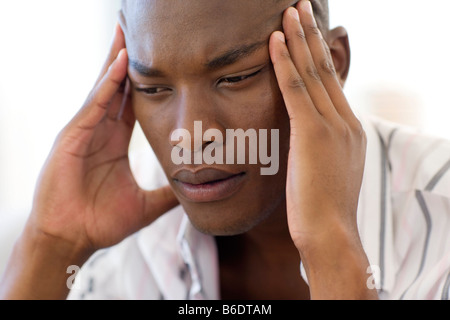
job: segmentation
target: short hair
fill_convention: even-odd
[[[318,24],[319,29],[324,33],[325,33],[329,30],[330,26],[329,21],[329,9],[328,0],[310,0],[312,4],[314,13],[315,16]],[[122,0],[122,11],[126,4],[127,0]]]
[[[313,9],[318,25],[320,29],[323,33],[329,30],[330,26],[329,15],[329,9],[328,0],[311,0],[312,5]]]

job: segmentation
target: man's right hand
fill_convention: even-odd
[[[29,273],[33,270],[49,270],[58,265],[57,260],[69,260],[69,256],[74,258],[71,263],[82,263],[96,250],[117,244],[128,236],[153,222],[164,213],[179,204],[169,185],[158,190],[148,191],[142,190],[135,180],[130,169],[128,154],[129,145],[135,122],[135,117],[125,88],[128,60],[123,31],[117,26],[113,43],[107,60],[99,78],[83,107],[68,125],[60,133],[41,173],[35,194],[32,211],[23,233],[12,255],[4,280],[0,288],[0,297],[22,297],[14,287],[29,288],[33,283],[22,283],[28,279],[32,282],[37,277],[41,279],[42,275],[21,275],[9,269],[17,268],[19,264],[29,264],[20,268]],[[38,261],[32,257],[32,251],[37,249],[49,261]],[[20,278],[19,284],[13,280],[16,276]],[[64,259],[60,256],[64,252]],[[65,268],[61,272],[65,274]]]
[[[135,122],[135,118],[128,98],[124,89],[126,80],[128,59],[123,32],[118,25],[110,53],[98,81],[81,110],[67,126],[63,129],[58,138],[40,177],[34,201],[31,220],[34,226],[43,234],[77,244],[78,247],[94,250],[114,245],[133,233],[149,224],[178,203],[169,186],[153,191],[145,191],[139,188],[130,170],[128,154],[128,149]]]

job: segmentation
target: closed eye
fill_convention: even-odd
[[[219,84],[223,83],[226,86],[234,86],[232,85],[243,83],[244,81],[249,79],[259,74],[265,68],[262,68],[257,71],[247,75],[243,75],[230,77],[226,77],[219,80],[218,83]],[[134,89],[138,92],[141,92],[149,96],[158,96],[161,94],[167,93],[171,91],[171,88],[165,87],[137,87]]]
[[[142,92],[147,95],[154,95],[165,92],[166,91],[170,90],[170,89],[162,87],[149,87],[145,88],[136,88],[137,93],[138,92]]]
[[[255,76],[261,72],[263,70],[261,69],[251,74],[247,75],[238,76],[222,78],[223,79],[219,80],[219,83],[224,83],[228,85],[233,85],[231,84],[239,83]]]

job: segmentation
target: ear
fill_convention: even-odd
[[[334,65],[342,87],[344,87],[346,81],[349,73],[351,57],[351,53],[350,48],[348,34],[345,28],[341,27],[338,27],[327,32],[326,39],[333,59]]]

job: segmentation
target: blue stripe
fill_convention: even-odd
[[[446,282],[445,282],[441,298],[443,300],[449,300],[450,281],[450,270],[447,276]]]
[[[416,198],[423,214],[426,224],[426,233],[424,245],[422,253],[421,263],[417,274],[414,280],[403,293],[400,298],[401,300],[406,293],[417,279],[418,279],[422,272],[424,268],[425,263],[428,250],[429,243],[432,226],[431,216],[423,195],[421,191],[416,190]]]

